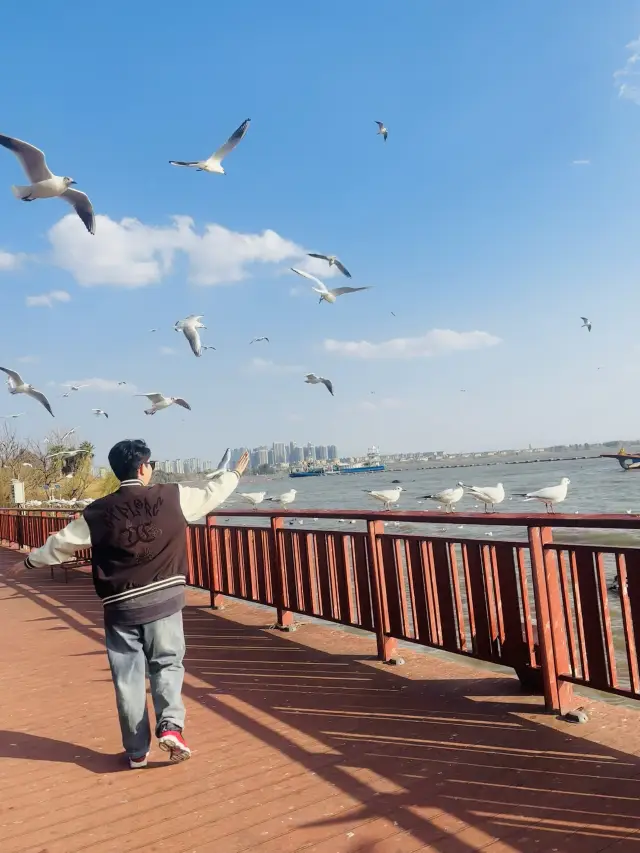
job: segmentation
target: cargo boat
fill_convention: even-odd
[[[293,478],[342,474],[376,473],[385,471],[385,465],[379,461],[380,459],[375,448],[371,448],[368,453],[365,461],[361,463],[357,463],[353,465],[338,462],[324,467],[301,467],[290,470],[289,477]]]

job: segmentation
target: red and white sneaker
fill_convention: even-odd
[[[165,729],[159,737],[159,747],[164,751],[169,753],[169,758],[171,762],[175,763],[187,760],[191,757],[191,751],[184,740],[181,732],[178,730]]]
[[[137,757],[128,756],[129,766],[132,769],[139,769],[147,767],[149,752],[145,753],[147,754]]]

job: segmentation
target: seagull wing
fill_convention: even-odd
[[[299,269],[291,267],[291,270],[303,277],[304,277],[314,282],[321,288],[323,292],[328,292],[326,285],[320,280],[316,277],[311,274]]]
[[[311,257],[328,261],[329,257],[323,254],[313,253],[306,253]]]
[[[4,372],[8,375],[15,385],[20,385],[24,384],[23,380],[20,375],[16,372],[6,368],[0,366],[0,370]]]
[[[588,318],[586,317],[581,317],[581,321],[582,320],[584,324],[588,324],[589,322]]]
[[[202,347],[200,337],[196,328],[190,324],[183,327],[183,332],[188,341],[195,356],[200,357],[202,353]]]
[[[330,380],[323,378],[319,379],[325,386],[332,396],[334,396],[333,388],[332,383]]]
[[[191,410],[191,407],[184,399],[180,398],[175,398],[174,403],[186,409]]]
[[[26,393],[35,399],[42,404],[49,413],[54,416],[49,402],[45,395],[41,392],[35,389],[31,389]]]
[[[384,123],[376,120],[375,122],[378,126],[381,131],[384,127]]]
[[[169,161],[170,164],[176,166],[191,167],[195,167],[200,165],[200,161]]]
[[[338,296],[350,293],[364,290],[371,289],[371,286],[366,286],[362,287],[342,287],[329,290],[333,295]]]
[[[95,216],[91,202],[86,194],[78,190],[69,188],[60,196],[70,203],[84,224],[88,232],[93,235],[95,234]]]
[[[152,393],[135,394],[135,396],[147,397],[150,401],[150,402],[155,404],[160,402],[164,399],[164,395],[160,393],[156,392],[150,392]]]
[[[43,181],[53,177],[53,176],[46,163],[45,155],[40,149],[21,140],[2,135],[0,135],[0,144],[15,154],[20,161],[28,177],[32,183]]]
[[[219,162],[235,148],[242,139],[246,133],[250,123],[250,119],[246,119],[234,132],[229,138],[209,159]]]
[[[336,259],[334,263],[337,268],[347,277],[351,278],[351,274],[350,273],[342,263],[339,259]]]
[[[313,373],[310,373],[305,375],[305,377],[306,381],[312,384],[314,384],[320,381],[317,376],[317,375]]]

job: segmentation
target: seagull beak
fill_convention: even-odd
[[[77,185],[77,182],[75,180],[71,180],[69,183],[69,185]]]

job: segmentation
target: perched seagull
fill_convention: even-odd
[[[291,489],[288,491],[283,493],[278,496],[274,497],[268,497],[264,500],[280,503],[283,507],[291,503],[295,500],[297,492],[295,489]]]
[[[23,462],[22,465],[22,466],[26,467],[33,468],[33,464],[27,462]]]
[[[250,341],[250,344],[253,344],[255,342],[259,342],[263,341],[270,342],[268,337],[265,336],[261,337],[255,338]]]
[[[22,393],[32,397],[42,404],[52,416],[54,416],[49,402],[43,393],[37,390],[29,384],[24,382],[20,375],[16,372],[0,366],[0,370],[6,373],[9,377],[7,381],[9,393],[14,395]]]
[[[158,411],[167,408],[172,405],[176,404],[186,409],[191,410],[190,406],[184,399],[175,397],[166,397],[162,394],[157,392],[150,392],[152,393],[141,394],[137,394],[133,396],[143,396],[148,398],[152,404],[152,408],[144,410],[145,414],[152,415]]]
[[[388,131],[383,122],[379,121],[375,121],[375,122],[378,126],[379,130],[377,135],[382,135],[384,139],[385,143],[387,141],[388,133]]]
[[[337,257],[338,256],[332,255],[328,256],[323,254],[312,253],[308,253],[308,256],[319,259],[326,260],[330,267],[335,265],[339,269],[341,273],[347,277],[351,278],[351,274]]]
[[[223,473],[227,472],[230,464],[231,456],[231,452],[230,448],[227,448],[216,469],[212,472],[206,475],[207,479],[217,478]]]
[[[304,271],[295,268],[291,268],[292,271],[316,283],[319,286],[311,288],[320,295],[320,302],[325,301],[331,303],[335,303],[337,297],[349,293],[370,289],[370,286],[360,287],[343,287],[328,289],[324,283],[314,276]]]
[[[250,119],[246,119],[236,130],[226,142],[206,160],[194,161],[169,161],[171,165],[196,168],[197,171],[203,171],[211,173],[226,174],[221,165],[223,158],[233,150],[243,138],[247,131],[250,123]]]
[[[454,511],[454,507],[453,505],[461,500],[464,494],[463,482],[458,482],[455,488],[446,489],[440,492],[423,496],[422,499],[431,499],[445,505],[447,511]]]
[[[317,384],[321,383],[325,385],[325,386],[332,396],[334,396],[333,387],[331,381],[325,378],[320,377],[313,373],[308,373],[310,374],[306,374],[305,382],[309,384]]]
[[[239,493],[239,496],[246,499],[247,501],[253,505],[254,509],[258,504],[262,503],[266,496],[266,492],[262,492],[248,493]]]
[[[203,349],[198,331],[201,328],[206,329],[207,327],[200,322],[203,315],[190,315],[186,318],[176,322],[174,327],[175,331],[182,331],[187,339],[195,356],[200,357]]]
[[[528,493],[513,493],[519,497],[523,497],[525,501],[532,500],[538,500],[545,504],[547,512],[554,512],[553,508],[555,504],[562,502],[566,499],[570,479],[564,476],[559,485],[543,488],[539,490]]]
[[[505,495],[504,488],[502,483],[498,483],[496,487],[480,487],[472,486],[468,487],[471,494],[485,504],[485,512],[488,512],[488,505],[493,510],[494,506],[504,501]]]
[[[0,416],[3,419],[15,419],[23,415],[25,413],[16,413],[18,414],[13,414],[5,416]]]
[[[383,503],[386,510],[390,510],[392,504],[398,503],[403,487],[398,487],[394,489],[378,491],[363,490],[373,498]]]
[[[97,417],[103,416],[108,419],[108,414],[103,410],[94,408],[92,411]]]
[[[45,155],[41,150],[30,144],[18,139],[0,135],[0,144],[14,153],[18,157],[31,184],[26,186],[12,186],[13,193],[16,198],[28,202],[37,199],[58,197],[62,198],[72,205],[90,234],[95,234],[95,218],[92,204],[85,193],[69,188],[77,182],[69,177],[62,177],[53,175],[46,163]]]
[[[580,328],[586,327],[590,333],[592,326],[592,325],[590,321],[585,317],[581,317],[583,324]]]

